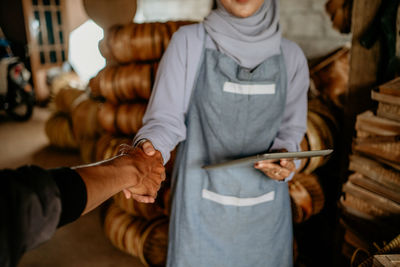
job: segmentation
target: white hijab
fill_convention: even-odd
[[[230,56],[238,62],[241,66],[252,69],[273,55],[280,54],[281,34],[281,30],[279,24],[279,9],[278,0],[265,0],[262,5],[256,13],[249,17],[245,18],[239,18],[229,13],[218,0],[217,1],[217,9],[212,11],[205,19],[203,23],[207,32],[217,45],[218,50]]]

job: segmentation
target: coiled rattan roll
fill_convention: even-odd
[[[164,218],[160,218],[149,225],[141,236],[138,254],[143,264],[147,266],[165,266],[167,253],[168,241],[168,219]]]
[[[348,91],[348,86],[350,63],[350,50],[348,47],[344,47],[334,52],[328,56],[319,63],[310,69],[310,75],[312,79],[314,85],[322,98],[339,108],[344,108],[346,92]]]
[[[100,107],[98,112],[98,116],[97,118],[99,123],[103,129],[110,133],[116,134],[115,133],[117,132],[115,120],[116,116],[116,112],[118,107],[111,104],[107,102],[104,102]]]
[[[107,61],[111,61],[111,62],[115,61],[115,60],[110,50],[108,45],[107,44],[107,38],[100,40],[98,44],[98,47],[101,54]]]
[[[96,161],[96,149],[98,140],[96,139],[85,139],[79,141],[80,155],[82,160],[84,164],[92,163]]]
[[[99,77],[97,74],[96,76],[90,79],[88,85],[91,97],[100,97],[101,95],[100,88],[100,84]]]
[[[141,23],[143,24],[132,23],[121,26],[121,25],[112,27],[106,35],[105,43],[100,44],[102,48],[101,51],[103,56],[108,59],[117,61],[117,62],[122,64],[137,61],[146,61],[159,60],[166,49],[173,33],[181,26],[192,23],[193,22],[181,21],[174,22],[172,21],[165,23],[154,22],[152,23]]]
[[[79,89],[69,88],[65,88],[60,90],[59,90],[54,99],[55,105],[57,110],[64,113],[69,114],[72,110],[73,104],[75,100],[79,97],[84,94],[84,91]]]
[[[121,192],[113,197],[114,198],[114,202],[122,209],[126,212],[134,216],[141,217],[146,218],[144,219],[150,220],[154,219],[158,217],[164,216],[164,209],[161,207],[156,203],[142,203],[138,202],[133,199],[126,199],[125,195]]]
[[[94,101],[90,99],[87,99],[76,105],[72,112],[72,120],[73,130],[76,140],[79,142],[86,139],[94,139],[98,135],[101,130],[100,126],[97,119],[99,107],[101,103]]]
[[[336,129],[332,125],[327,118],[309,109],[308,115],[307,126],[307,131],[301,146],[302,150],[312,150],[333,149],[335,145],[335,141]],[[303,172],[308,174],[313,172],[317,168],[322,166],[329,161],[330,157],[315,157],[306,159],[302,161],[302,167],[298,169],[298,172]]]
[[[97,162],[103,160],[108,159],[117,155],[119,151],[122,144],[126,144],[131,145],[132,143],[132,138],[126,137],[117,137],[110,134],[104,134],[98,139],[96,147],[96,154],[95,158]]]
[[[317,214],[321,211],[324,206],[325,200],[325,196],[317,176],[315,174],[311,174],[297,173],[293,178],[289,186],[289,190],[292,200],[292,204],[293,220],[296,224],[304,221],[308,219],[313,215]]]
[[[317,175],[313,174],[296,174],[294,179],[300,182],[306,189],[309,193],[312,199],[312,213],[313,215],[317,214],[321,211],[324,206],[325,200],[325,196],[320,183]]]
[[[105,234],[110,240],[114,246],[134,256],[139,257],[145,266],[164,266],[166,261],[167,246],[168,240],[168,221],[165,217],[150,221],[137,217],[131,215],[125,212],[116,205],[112,203],[106,213],[104,225]]]
[[[111,133],[115,133],[119,132],[123,134],[129,135],[134,134],[139,130],[142,125],[142,121],[146,108],[146,104],[142,103],[123,104],[118,106],[115,106],[111,104],[106,102],[100,108],[98,114],[98,119],[101,126],[107,131]]]
[[[63,149],[78,149],[78,144],[74,136],[72,129],[72,124],[68,115],[59,112],[52,115],[46,123],[45,127],[45,131],[51,145]]]
[[[95,159],[96,161],[100,161],[103,160],[104,153],[113,137],[111,134],[105,133],[107,134],[103,134],[97,141],[96,144],[96,150]]]
[[[150,98],[151,90],[154,80],[156,71],[158,67],[158,63],[140,64],[133,64],[117,66],[108,66],[99,72],[96,77],[92,79],[90,84],[93,93],[99,93],[109,101],[114,104],[125,102],[137,99],[142,99],[147,100]],[[97,85],[100,88],[96,88]]]

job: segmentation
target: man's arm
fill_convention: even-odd
[[[108,160],[74,168],[74,169],[82,178],[86,186],[87,192],[87,203],[83,213],[84,214],[90,211],[109,198],[124,189],[129,188],[136,200],[147,203],[154,202],[162,181],[165,179],[165,170],[163,166],[161,152],[157,152],[151,155],[146,155],[140,147],[134,148],[126,146],[122,151],[122,154]]]
[[[150,202],[154,201],[161,182],[165,179],[164,168],[162,164],[161,153],[156,153],[153,157],[148,156],[139,148],[128,148],[120,155],[109,160],[89,165],[72,168],[62,168],[46,170],[36,166],[27,166],[14,170],[0,170],[0,180],[3,184],[0,188],[0,212],[2,216],[0,223],[0,266],[16,266],[20,257],[27,251],[48,240],[54,233],[57,227],[73,221],[96,207],[114,194],[128,187],[138,197],[143,201]]]

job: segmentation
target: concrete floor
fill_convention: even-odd
[[[99,208],[72,223],[59,229],[51,240],[35,249],[26,253],[20,262],[19,267],[51,267],[55,266],[60,267],[68,267],[72,266],[87,267],[109,267],[114,266],[123,267],[127,266],[132,267],[139,267],[143,266],[138,259],[122,252],[113,247],[109,241],[105,238],[101,225],[100,214]],[[81,164],[78,152],[67,152],[58,150],[50,147],[44,131],[44,126],[45,122],[50,115],[50,111],[43,108],[35,108],[33,116],[28,122],[14,122],[0,114],[0,168],[15,168],[24,164],[34,164],[45,168],[49,168],[61,166],[71,166]]]

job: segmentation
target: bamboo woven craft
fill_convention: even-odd
[[[65,89],[62,89],[55,95],[54,102],[57,110],[67,114],[71,112],[72,110],[73,104],[75,100],[79,97],[84,94],[84,91],[79,89],[67,88],[63,88]]]
[[[312,200],[310,195],[303,185],[297,181],[294,181],[289,183],[289,192],[291,197],[291,201],[292,217],[294,223],[300,223],[307,220],[312,214]]]
[[[292,201],[293,221],[296,223],[300,223],[307,220],[313,215],[318,214],[322,209],[324,205],[325,199],[324,193],[316,175],[314,174],[296,173],[289,185],[289,190]]]
[[[295,175],[294,179],[300,182],[306,189],[310,195],[312,199],[312,214],[314,215],[319,213],[322,209],[324,207],[325,199],[324,193],[321,186],[317,176],[314,174],[295,174]]]
[[[95,157],[96,161],[99,161],[111,158],[112,157],[117,155],[119,151],[122,144],[126,144],[131,145],[132,141],[132,139],[127,137],[116,137],[110,134],[103,134],[98,140],[96,146],[96,155]]]
[[[51,145],[63,149],[76,149],[79,147],[77,141],[75,140],[70,119],[68,116],[62,113],[54,113],[45,124],[45,131]]]
[[[344,47],[336,51],[331,54],[316,65],[310,68],[310,75],[312,79],[314,85],[324,99],[332,103],[336,106],[340,108],[344,108],[345,95],[347,91],[348,86],[349,74],[349,67],[350,50],[348,47]]]
[[[400,204],[381,196],[374,193],[368,190],[353,184],[350,180],[343,186],[343,190],[346,194],[350,194],[365,202],[369,203],[369,205],[377,208],[383,210],[388,217],[392,215],[400,215]]]
[[[378,158],[392,162],[396,164],[400,164],[400,141],[392,141],[384,142],[386,141],[375,140],[371,138],[370,140],[362,139],[355,139],[353,143],[353,150],[359,152]]]
[[[156,203],[142,203],[138,202],[133,199],[126,199],[125,195],[122,192],[117,194],[113,197],[115,203],[123,210],[128,213],[134,216],[141,217],[146,218],[144,219],[151,220],[160,217],[164,216],[164,209],[161,207]]]
[[[84,164],[92,163],[96,161],[96,154],[97,144],[98,140],[96,139],[82,139],[84,140],[80,140],[79,144],[80,154],[82,160]]]
[[[349,169],[357,172],[368,177],[376,182],[381,184],[384,186],[400,191],[400,172],[399,172],[388,166],[380,163],[368,158],[358,155],[350,155],[350,162]]]
[[[332,149],[334,146],[334,132],[325,119],[318,114],[310,110],[308,113],[307,127],[306,136],[305,135],[306,140],[303,145],[305,146],[308,144],[307,150],[313,150]],[[306,160],[303,168],[301,171],[308,174],[312,173],[315,169],[322,166],[328,162],[329,157],[314,157]]]
[[[114,26],[106,34],[105,44],[102,44],[102,48],[103,56],[108,59],[114,60],[121,64],[137,61],[146,61],[159,60],[166,49],[168,45],[173,33],[181,26],[189,24],[194,22],[182,21],[171,22],[164,23],[155,22],[151,23],[141,23],[143,24],[132,23],[121,26]]]
[[[113,104],[130,101],[138,99],[148,100],[150,97],[151,91],[154,81],[156,72],[158,67],[158,63],[144,63],[140,64],[132,63],[131,64],[118,66],[107,66],[98,73],[96,77],[91,80],[91,86],[93,91],[100,94]]]
[[[108,132],[113,134],[117,133],[115,118],[116,116],[117,106],[115,106],[107,102],[105,102],[100,106],[97,119],[102,128]]]
[[[99,102],[94,101],[90,99],[86,99],[78,104],[76,106],[72,111],[72,122],[74,135],[76,139],[79,143],[82,140],[93,139],[97,136],[101,129],[98,122],[97,117],[98,112],[100,104]]]
[[[98,114],[98,119],[100,124],[104,129],[110,133],[117,133],[117,132],[128,135],[135,134],[139,130],[142,125],[142,121],[147,105],[143,103],[121,104],[123,105],[115,106],[107,102],[100,107]]]
[[[137,217],[131,215],[125,212],[116,205],[115,204],[111,204],[106,213],[104,224],[105,235],[109,238],[112,244],[121,250],[129,254],[140,258],[142,262],[145,266],[164,266],[166,261],[168,237],[168,221],[165,217],[150,221]]]

